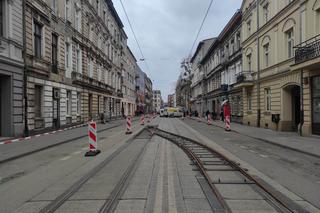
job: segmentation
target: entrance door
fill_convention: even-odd
[[[53,100],[53,127],[55,128],[59,128],[60,126],[60,99],[59,101],[60,94],[60,90],[56,88],[53,88],[53,92],[52,96]]]
[[[293,116],[292,114],[293,122],[293,131],[298,131],[298,126],[300,123],[300,91],[300,87],[298,86],[294,86],[292,90],[292,104],[293,110],[292,108]]]
[[[88,106],[89,116],[89,120],[93,119],[92,114],[92,98],[93,100],[92,94],[89,94]]]
[[[316,76],[318,77],[313,77],[312,82],[312,133],[315,134],[320,135],[320,76]]]

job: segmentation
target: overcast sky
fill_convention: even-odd
[[[128,45],[134,54],[140,67],[153,80],[153,89],[160,89],[166,103],[168,94],[174,93],[175,84],[180,72],[180,63],[183,58],[188,56],[204,15],[209,5],[210,0],[122,0],[125,7],[143,53],[149,68],[147,68],[144,62],[138,61],[142,57],[132,34],[119,0],[113,0],[114,5],[125,27],[125,30],[128,36]],[[217,36],[232,16],[241,5],[242,0],[214,0],[210,11],[193,51],[194,52],[199,41],[208,38]]]

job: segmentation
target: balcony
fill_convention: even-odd
[[[252,86],[254,85],[252,73],[251,71],[243,71],[237,74],[236,75],[236,85],[235,83],[234,87],[247,87]]]
[[[106,84],[89,77],[80,73],[76,72],[72,72],[72,80],[74,84],[78,84],[78,85],[87,87],[88,88],[97,90],[102,92],[106,92],[110,94],[111,94],[116,91],[115,90],[114,88]]]
[[[117,96],[121,98],[123,98],[123,94],[121,90],[117,90]]]
[[[227,90],[228,92],[228,84],[221,84],[221,87],[220,87],[222,91],[226,92]]]
[[[309,61],[316,59],[318,59],[315,63],[316,63],[320,64],[320,35],[318,35],[314,37],[294,47],[295,49],[295,65],[301,64],[301,63]],[[314,63],[312,63],[312,61],[310,65],[314,65]]]

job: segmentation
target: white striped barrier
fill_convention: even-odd
[[[212,115],[208,114],[207,119],[207,123],[208,125],[212,125],[212,121],[211,116]]]
[[[97,126],[96,122],[91,121],[90,123],[89,121],[88,128],[89,146],[89,150],[90,151],[86,152],[85,156],[94,156],[98,155],[101,151],[97,149]]]
[[[231,131],[230,122],[230,116],[226,116],[225,119],[225,130],[227,131]]]
[[[132,124],[131,117],[129,116],[127,116],[126,128],[126,132],[124,133],[129,134],[133,133],[132,132],[131,128],[132,130]]]
[[[140,121],[140,125],[144,125],[145,124],[144,119],[144,115],[141,115]]]

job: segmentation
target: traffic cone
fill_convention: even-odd
[[[126,134],[132,134],[132,129],[131,131],[132,125],[131,117],[129,116],[127,116],[126,129]]]

